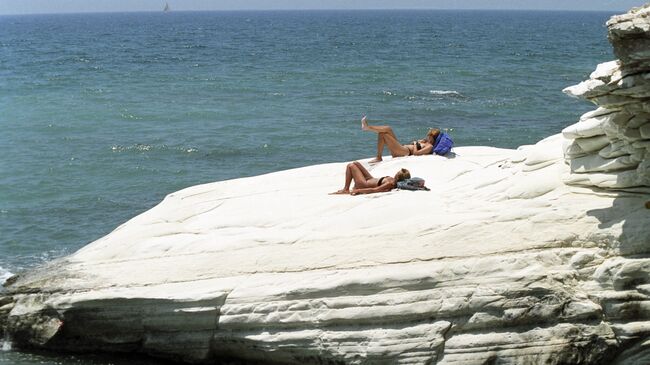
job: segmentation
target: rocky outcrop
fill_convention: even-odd
[[[14,346],[79,351],[124,351],[195,362],[229,359],[264,363],[437,364],[532,363],[643,363],[649,357],[646,341],[650,330],[648,236],[645,194],[603,192],[562,184],[561,177],[568,172],[561,151],[562,137],[558,135],[518,150],[469,147],[457,148],[455,159],[433,156],[390,159],[371,168],[373,175],[384,176],[403,166],[427,180],[432,192],[397,191],[367,196],[333,196],[326,194],[340,187],[345,164],[324,165],[193,187],[168,196],[161,204],[67,258],[13,280],[0,313]]]
[[[565,163],[564,136],[558,134],[533,145],[511,150],[482,147],[456,147],[453,157],[427,156],[388,159],[369,168],[374,176],[391,175],[404,166],[425,180],[432,191],[401,191],[363,196],[327,195],[342,186],[344,163],[321,165],[193,187],[168,195],[163,202],[72,255],[10,280],[5,297],[0,300],[0,333],[17,348],[35,347],[55,350],[136,352],[195,363],[236,360],[248,363],[327,364],[645,364],[650,362],[650,249],[649,210],[644,206],[650,191],[643,184],[643,158],[633,167],[626,161],[606,162],[627,167],[599,172]],[[612,144],[607,133],[588,134],[581,124],[572,138],[586,158]],[[601,109],[584,121],[609,115]],[[609,108],[621,114],[624,106]]]
[[[571,165],[571,173],[566,179],[566,183],[614,189],[627,189],[650,185],[650,4],[633,10],[627,14],[613,17],[607,24],[609,29],[609,37],[618,60],[600,64],[587,81],[563,90],[570,95],[586,99],[596,104],[599,108],[582,116],[579,122],[566,128],[562,132],[567,141],[564,147],[566,160]]]

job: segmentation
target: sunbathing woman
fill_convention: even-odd
[[[434,147],[434,143],[436,138],[441,131],[437,129],[430,129],[425,139],[414,141],[410,144],[406,145],[402,145],[398,140],[391,127],[389,126],[370,126],[367,122],[366,115],[361,120],[361,126],[362,130],[369,130],[378,133],[377,152],[376,158],[370,161],[372,163],[382,161],[382,158],[384,146],[387,146],[390,152],[392,157],[398,157],[414,155],[422,155],[431,154]]]
[[[349,194],[353,195],[383,192],[387,192],[397,187],[397,182],[403,180],[410,178],[410,173],[407,169],[402,169],[397,172],[394,177],[387,176],[379,178],[373,177],[361,163],[355,161],[347,165],[346,170],[345,183],[344,188],[331,194]],[[350,186],[353,179],[355,183],[354,187],[350,192]]]

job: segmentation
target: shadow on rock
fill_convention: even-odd
[[[650,211],[647,207],[646,201],[649,197],[645,194],[625,193],[621,193],[613,202],[611,207],[587,211],[587,215],[592,216],[599,220],[598,228],[611,228],[616,226],[620,226],[620,235],[617,242],[611,242],[612,248],[617,249],[622,256],[650,256]]]

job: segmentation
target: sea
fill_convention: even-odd
[[[360,131],[360,117],[367,115],[372,124],[389,124],[404,143],[423,136],[430,126],[448,131],[457,146],[478,145],[513,149],[558,133],[595,106],[562,94],[562,89],[586,79],[598,63],[614,59],[604,24],[613,13],[593,12],[399,10],[349,11],[285,11],[114,13],[0,16],[0,283],[13,274],[66,255],[111,232],[115,227],[159,203],[166,195],[189,186],[317,164],[365,159],[375,154],[376,135]],[[54,354],[17,351],[10,342],[0,343],[0,364],[17,365],[54,364],[66,365],[157,364],[161,362],[99,354]]]

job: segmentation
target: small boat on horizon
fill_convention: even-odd
[[[163,10],[165,12],[169,12],[170,10],[170,8],[168,2],[166,2]]]

